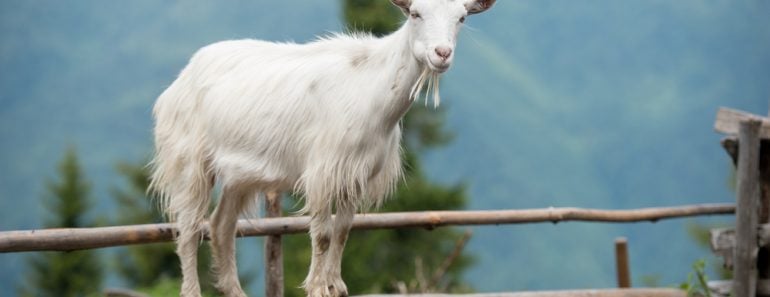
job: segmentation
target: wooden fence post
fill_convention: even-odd
[[[629,261],[628,254],[628,250],[627,239],[624,237],[620,237],[615,239],[615,252],[616,264],[617,282],[619,288],[631,288],[631,281]]]
[[[736,222],[736,246],[734,250],[734,265],[733,296],[740,297],[756,297],[757,273],[756,257],[758,250],[757,231],[758,225],[759,191],[759,133],[761,125],[761,120],[754,118],[748,118],[740,122],[738,140],[739,147],[737,173],[737,197]]]
[[[266,297],[284,297],[284,278],[283,269],[282,244],[281,235],[270,235],[265,237],[265,289]],[[281,217],[281,193],[273,192],[266,193],[265,205],[266,217]]]

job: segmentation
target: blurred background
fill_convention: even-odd
[[[712,128],[718,106],[729,106],[765,116],[770,98],[770,1],[701,1],[520,0],[499,2],[492,10],[469,18],[458,42],[454,66],[442,78],[442,109],[413,108],[407,120],[407,160],[411,166],[409,188],[399,188],[398,197],[384,210],[455,209],[509,209],[553,207],[632,208],[734,201],[731,163]],[[383,34],[397,27],[402,16],[386,0],[228,1],[33,1],[7,0],[0,2],[0,230],[159,222],[143,190],[146,185],[145,165],[152,153],[152,104],[198,48],[219,40],[244,38],[304,42],[351,27]],[[705,258],[710,276],[718,279],[717,262],[700,242],[704,228],[731,224],[732,216],[617,225],[586,223],[541,224],[424,230],[356,232],[346,253],[345,278],[353,294],[396,291],[400,282],[412,291],[421,269],[434,271],[470,229],[473,233],[461,255],[435,286],[435,290],[488,292],[551,289],[615,287],[613,241],[619,235],[629,239],[632,274],[636,286],[673,286],[685,281],[693,263]],[[83,253],[28,253],[0,255],[0,291],[43,297],[43,283],[56,279],[68,290],[99,290],[110,287],[128,287],[160,296],[177,288],[173,245],[153,245],[137,248],[113,248]],[[239,266],[251,294],[262,296],[261,239],[239,239]],[[305,236],[289,236],[286,250],[287,294],[302,295],[296,288],[306,272],[307,252]],[[79,282],[95,283],[74,289]]]

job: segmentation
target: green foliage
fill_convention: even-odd
[[[181,277],[181,270],[174,243],[158,243],[120,248],[117,252],[114,259],[117,270],[121,278],[125,280],[131,288],[146,289],[152,292],[151,296],[174,296],[178,295],[179,286],[175,287],[175,295],[156,294],[156,290],[164,290],[172,283],[178,284]],[[118,206],[115,224],[121,225],[159,223],[164,221],[163,215],[155,203],[157,197],[147,196],[150,177],[149,167],[145,166],[146,162],[141,162],[137,164],[119,163],[117,169],[126,180],[126,187],[113,189],[113,194]],[[208,245],[204,243],[200,247],[198,255],[198,268],[203,293],[212,295],[216,292],[209,272],[210,262],[210,253]]]
[[[462,272],[473,263],[471,257],[463,253],[454,258],[446,271],[440,268],[455,249],[458,241],[465,236],[455,228],[442,228],[434,230],[411,229],[364,231],[352,231],[343,258],[342,269],[343,277],[351,293],[387,293],[405,290],[412,292],[428,291],[465,292],[471,291],[470,286],[462,280]],[[404,128],[404,154],[405,180],[400,183],[392,200],[388,201],[380,211],[385,212],[431,210],[451,210],[464,208],[467,200],[464,185],[445,186],[430,182],[424,174],[419,158],[419,153],[448,143],[453,136],[443,129],[445,114],[443,110],[432,110],[416,104],[407,114],[402,123]],[[387,0],[344,0],[343,7],[345,22],[351,29],[373,33],[378,36],[387,34],[398,28],[403,14]],[[284,236],[284,250],[286,297],[302,297],[305,293],[296,286],[303,281],[310,263],[311,248],[309,238],[305,235]]]
[[[401,11],[393,6],[390,1],[384,0],[345,0],[343,3],[343,14],[345,22],[351,30],[357,31],[370,32],[377,36],[385,35],[397,29],[400,24]]]
[[[97,251],[78,251],[76,252],[46,252],[35,255],[29,259],[29,273],[24,287],[20,288],[19,296],[96,296],[101,288],[103,271]],[[91,186],[82,172],[76,152],[71,148],[65,154],[58,167],[59,181],[46,181],[46,187],[48,194],[43,203],[52,214],[45,224],[45,228],[66,228],[89,227],[94,226],[87,219],[86,215],[90,206],[90,196]]]
[[[452,133],[442,129],[445,122],[445,117],[446,111],[441,107],[437,109],[433,109],[419,104],[414,104],[403,120],[404,132],[403,136],[407,154],[414,153],[419,153],[426,149],[443,146],[451,141],[453,137]]]
[[[45,226],[50,228],[59,227],[85,227],[89,225],[84,221],[87,210],[91,207],[90,202],[91,185],[87,180],[80,166],[76,151],[70,147],[66,152],[61,162],[58,167],[58,172],[60,176],[61,180],[57,182],[48,180],[46,183],[46,188],[49,194],[44,204],[48,210],[53,216],[48,219]]]
[[[642,283],[643,287],[652,288],[661,287],[661,280],[662,276],[659,274],[647,274],[649,275],[644,275],[640,277],[641,285]]]
[[[719,227],[715,225],[707,225],[690,222],[687,225],[687,232],[689,236],[698,246],[707,251],[710,251],[710,230]],[[711,261],[702,260],[705,262],[712,262],[712,268],[720,279],[732,279],[732,271],[725,268],[720,259],[712,255],[709,259]]]
[[[692,267],[693,271],[689,273],[686,282],[682,283],[679,287],[687,292],[688,296],[701,296],[710,297],[712,296],[707,284],[708,280],[705,270],[705,260],[702,259],[695,262]]]
[[[103,270],[94,251],[79,251],[75,252],[44,252],[29,259],[29,266],[32,270],[27,279],[27,285],[19,291],[19,296],[60,296],[64,297],[71,296],[96,296],[100,293]]]
[[[181,279],[177,278],[171,278],[163,277],[163,278],[156,280],[152,286],[144,288],[139,289],[138,291],[154,297],[171,297],[180,296]],[[202,297],[209,297],[220,296],[217,294],[209,290],[202,290]]]

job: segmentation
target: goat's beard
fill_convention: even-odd
[[[412,88],[409,96],[412,101],[417,101],[422,94],[426,107],[428,104],[428,99],[432,94],[433,100],[433,107],[437,108],[440,103],[439,85],[440,79],[440,73],[432,70],[428,67],[424,67],[421,73]]]

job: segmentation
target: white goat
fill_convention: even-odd
[[[170,87],[161,94],[154,106],[156,155],[153,164],[152,189],[161,195],[164,212],[178,224],[177,250],[183,271],[182,296],[201,296],[196,264],[197,249],[201,239],[201,226],[207,216],[212,187],[218,182],[222,191],[217,207],[211,216],[210,231],[214,270],[218,275],[217,287],[225,296],[245,296],[239,284],[234,251],[235,223],[240,212],[262,192],[293,190],[305,195],[304,212],[311,216],[310,231],[313,252],[309,273],[303,285],[310,297],[347,297],[347,289],[340,275],[341,256],[355,211],[379,205],[393,188],[401,173],[400,150],[401,130],[399,122],[427,83],[427,90],[434,92],[434,103],[438,104],[438,76],[451,66],[458,31],[466,16],[488,10],[496,0],[392,0],[409,18],[399,30],[383,38],[337,35],[306,44],[276,43],[254,40],[224,41],[207,46],[198,51]]]

